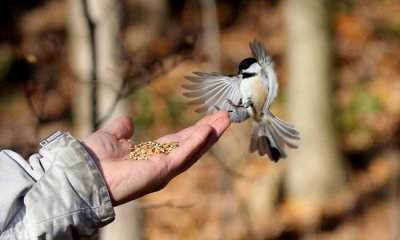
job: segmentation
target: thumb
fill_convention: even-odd
[[[122,116],[117,118],[110,123],[109,123],[101,129],[101,130],[110,134],[114,136],[118,139],[120,139],[124,138],[128,139],[132,137],[134,131],[134,127],[132,119],[128,116]]]

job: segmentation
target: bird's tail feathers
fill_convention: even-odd
[[[292,148],[297,148],[297,145],[293,142],[300,139],[300,134],[294,127],[294,126],[280,119],[274,115],[270,112],[263,114],[260,122],[254,122],[253,127],[250,145],[250,152],[258,151],[261,156],[267,154],[272,161],[277,161],[281,158],[287,157],[285,150],[285,146]]]

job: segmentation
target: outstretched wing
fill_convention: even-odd
[[[257,60],[257,62],[261,65],[262,69],[261,73],[263,78],[263,86],[268,90],[268,94],[267,99],[263,107],[263,112],[268,112],[269,108],[270,108],[272,103],[276,97],[278,92],[278,83],[275,71],[274,70],[274,64],[271,57],[261,43],[255,40],[253,40],[249,45],[251,49],[253,57]]]
[[[229,111],[232,122],[240,122],[246,120],[249,116],[245,108],[235,107],[229,104],[229,100],[235,104],[239,104],[241,100],[240,90],[239,86],[241,78],[237,76],[227,76],[217,73],[209,73],[195,72],[193,76],[184,76],[193,83],[181,86],[188,91],[183,94],[185,96],[193,99],[188,103],[194,105],[199,105],[195,112],[207,112],[211,113],[218,110],[224,110]]]

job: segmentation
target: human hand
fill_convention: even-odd
[[[101,172],[110,193],[114,206],[116,206],[145,195],[152,192],[160,190],[166,186],[170,180],[190,167],[217,141],[230,124],[229,114],[224,111],[220,111],[211,115],[204,117],[195,124],[179,132],[165,136],[156,141],[167,142],[175,141],[179,142],[179,147],[170,152],[168,155],[160,154],[156,154],[146,160],[137,160],[139,161],[127,160],[129,157],[130,144],[124,140],[132,137],[134,130],[132,120],[128,117],[120,117],[115,120],[103,128],[81,140],[82,144],[95,160],[97,165]]]

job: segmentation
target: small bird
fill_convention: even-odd
[[[246,120],[251,117],[253,121],[252,133],[250,143],[250,152],[258,151],[260,156],[267,154],[270,160],[277,162],[281,158],[288,157],[284,149],[286,145],[291,148],[297,148],[295,141],[300,139],[300,133],[296,130],[294,126],[280,119],[270,112],[270,108],[278,92],[278,84],[273,62],[271,57],[260,42],[253,40],[249,44],[253,57],[244,59],[239,65],[239,72],[235,75],[223,75],[219,73],[211,72],[212,73],[194,72],[194,76],[184,76],[193,83],[183,85],[182,87],[187,90],[183,95],[189,98],[194,98],[188,103],[194,105],[199,105],[195,112],[207,112],[211,113],[220,110],[225,110],[229,112],[231,121],[235,123],[239,123]]]

